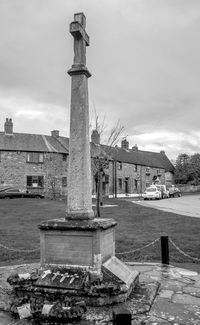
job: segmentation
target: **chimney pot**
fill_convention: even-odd
[[[121,141],[121,148],[128,150],[129,148],[129,141],[128,143],[127,139],[125,139]]]
[[[52,131],[51,132],[51,136],[55,138],[58,138],[59,136],[59,130],[54,130]]]
[[[96,144],[100,144],[100,135],[98,131],[97,130],[93,130],[92,133],[91,137],[91,141]]]
[[[6,120],[4,124],[4,131],[6,135],[13,135],[13,123],[11,118],[6,118]]]
[[[132,148],[133,151],[138,151],[138,147],[136,143]]]

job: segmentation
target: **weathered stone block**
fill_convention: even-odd
[[[40,230],[41,248],[41,264],[44,265],[48,264],[65,265],[69,265],[83,267],[90,267],[95,271],[100,272],[101,268],[101,264],[113,256],[115,252],[115,242],[114,227],[117,223],[112,219],[107,219],[77,220],[54,219],[39,225]]]

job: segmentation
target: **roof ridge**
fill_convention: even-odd
[[[55,149],[55,147],[50,144],[46,138],[45,135],[42,135],[42,138],[45,144],[49,150],[50,151],[58,152],[59,151]]]

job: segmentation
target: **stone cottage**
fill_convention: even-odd
[[[33,134],[17,133],[13,133],[13,124],[12,119],[7,118],[4,125],[4,131],[0,133],[0,187],[15,187],[24,190],[34,191],[43,193],[47,196],[53,196],[66,195],[67,191],[68,151],[69,143],[69,139],[65,137],[61,137],[58,130],[52,131],[50,136]],[[170,185],[173,183],[173,179],[174,167],[166,156],[164,152],[157,153],[139,150],[137,145],[130,149],[128,141],[126,139],[122,141],[121,147],[109,147],[104,145],[100,145],[100,137],[97,131],[93,131],[91,139],[91,155],[93,194],[96,192],[97,171],[95,163],[97,157],[106,161],[102,173],[102,190],[104,195],[110,195],[116,197],[119,195],[126,195],[134,193],[142,193],[155,179],[163,184]]]

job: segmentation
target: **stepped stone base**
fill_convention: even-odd
[[[97,218],[89,220],[73,220],[72,219],[54,219],[43,223],[39,225],[41,242],[41,265],[44,271],[34,285],[37,290],[45,290],[53,293],[55,290],[80,296],[84,298],[87,304],[96,306],[116,303],[121,302],[126,300],[133,289],[138,282],[139,272],[131,270],[121,261],[115,257],[115,230],[116,222],[112,219],[105,219]]]

